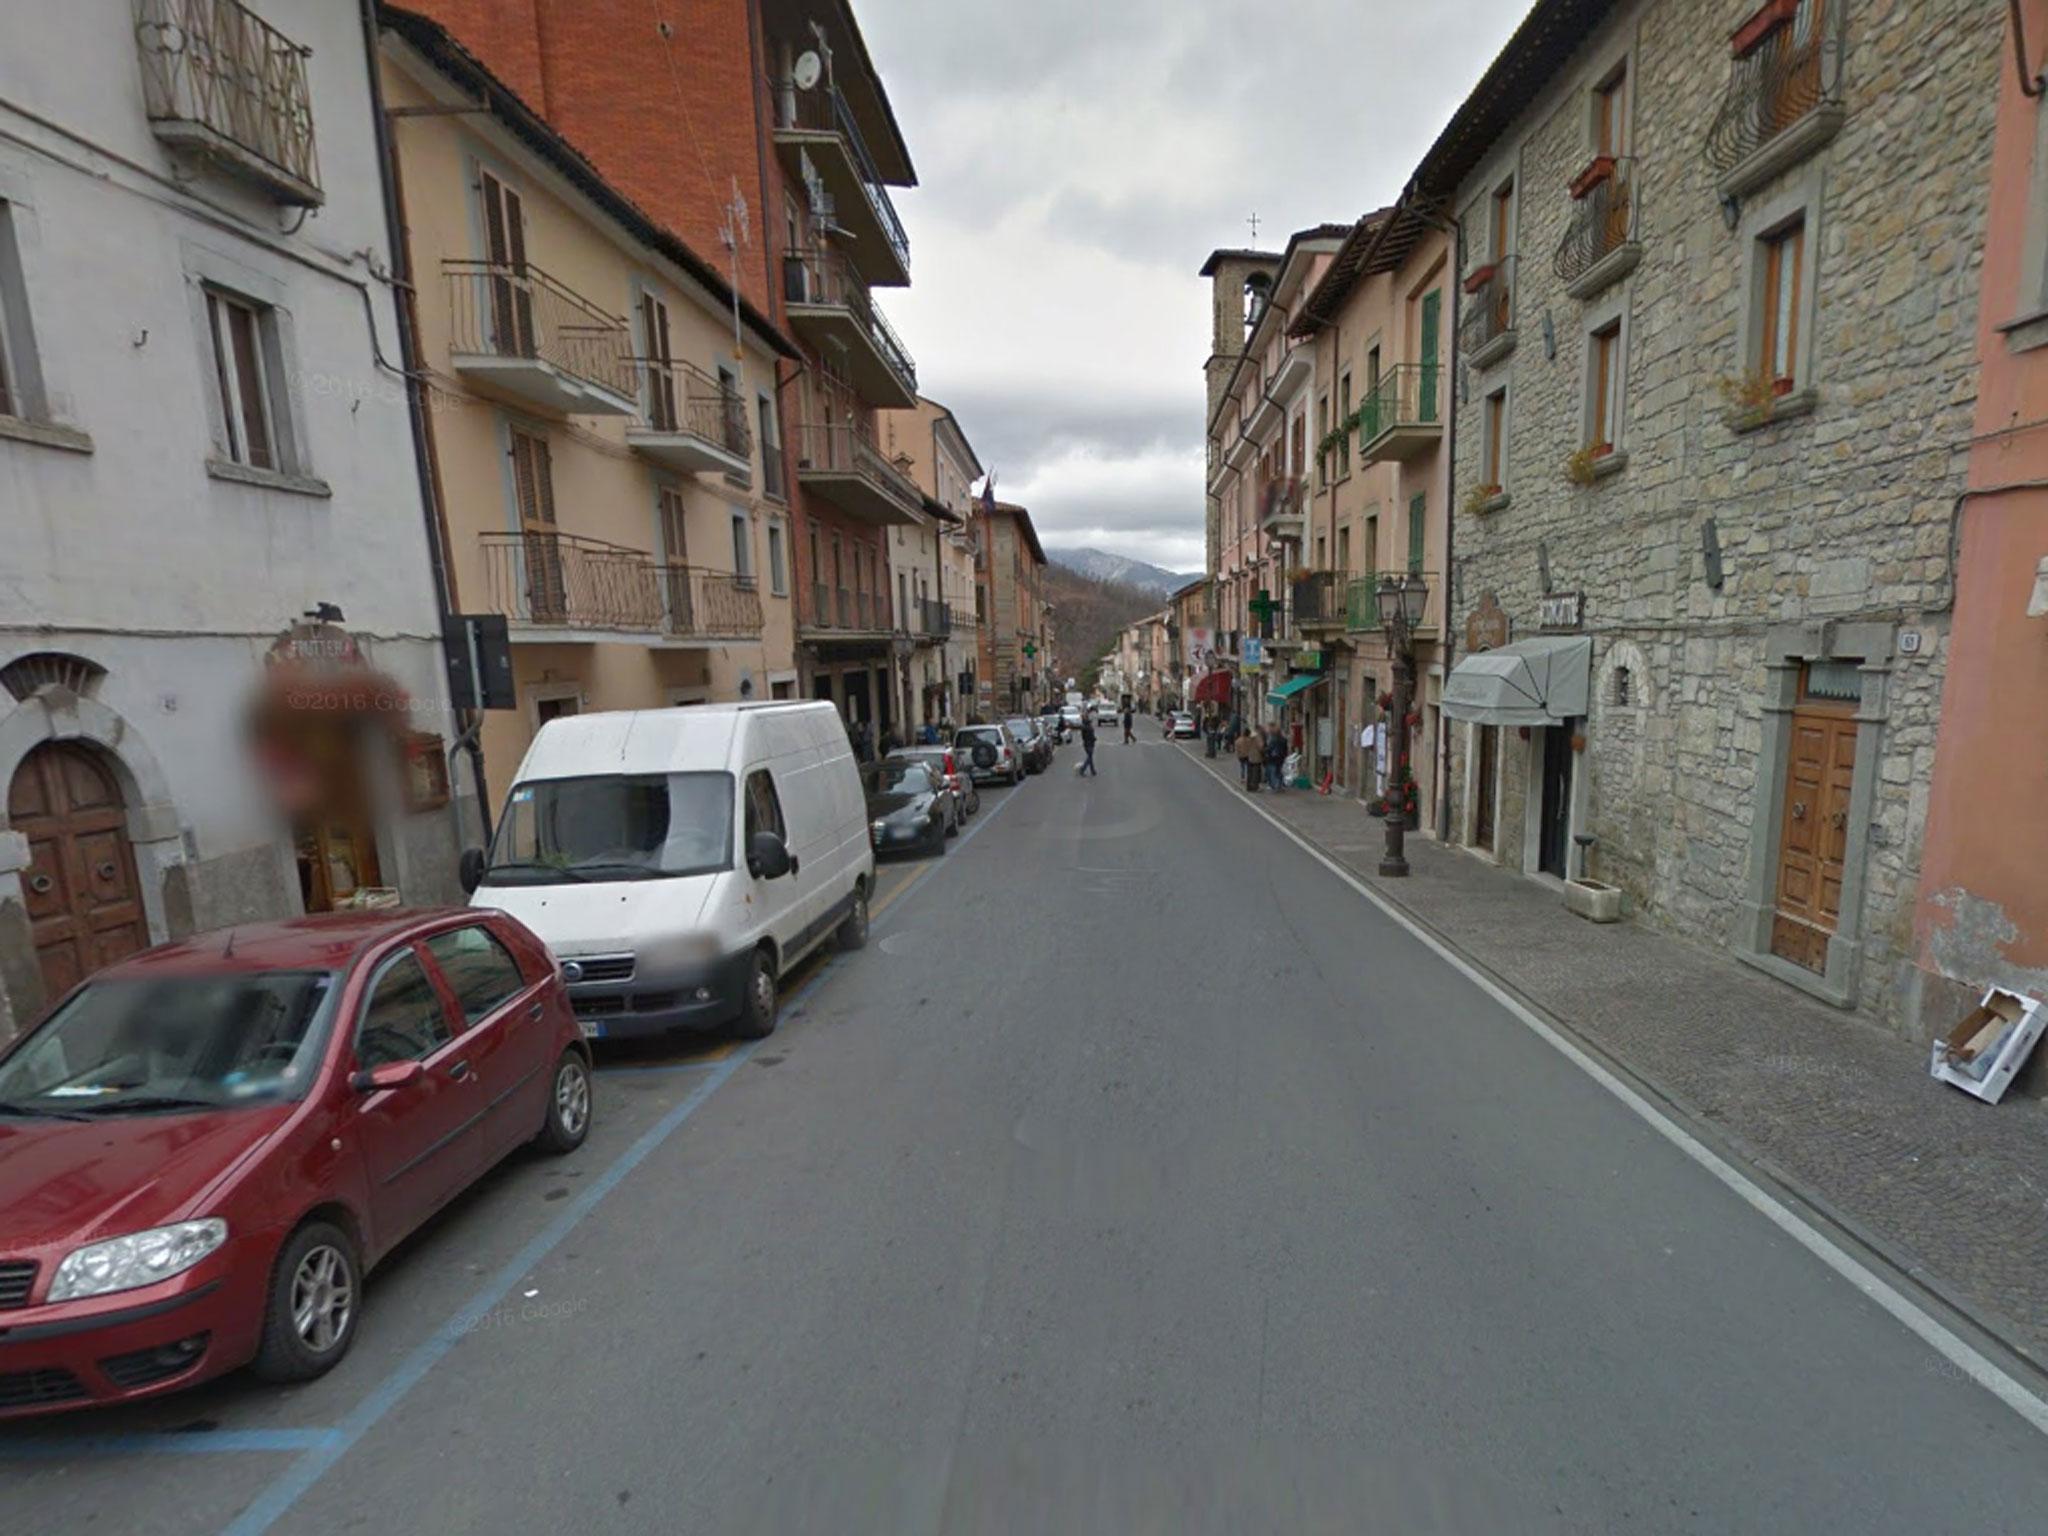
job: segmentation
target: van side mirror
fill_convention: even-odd
[[[487,869],[487,860],[483,850],[476,847],[468,847],[460,855],[458,872],[461,885],[466,894],[473,894],[480,884]]]
[[[753,834],[748,845],[748,866],[750,873],[759,879],[776,879],[791,873],[794,868],[794,862],[782,838],[773,832],[764,830]]]

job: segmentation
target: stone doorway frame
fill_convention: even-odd
[[[1743,900],[1731,945],[1737,957],[1764,972],[1844,1009],[1856,1006],[1862,945],[1863,899],[1884,724],[1889,716],[1889,679],[1895,659],[1897,626],[1892,623],[1812,621],[1772,625],[1766,633],[1763,729]],[[1807,662],[1858,661],[1861,689],[1854,717],[1858,728],[1843,865],[1843,886],[1838,927],[1828,940],[1824,973],[1818,975],[1770,952],[1777,872],[1783,821],[1786,773],[1801,670]]]

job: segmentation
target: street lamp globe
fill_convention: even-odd
[[[1426,579],[1421,574],[1411,574],[1402,583],[1400,597],[1403,616],[1410,630],[1420,627],[1426,607],[1429,589]]]

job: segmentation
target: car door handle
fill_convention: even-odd
[[[543,1016],[545,1011],[544,1002],[536,1001],[530,1006],[528,1016],[530,1020],[540,1020]]]
[[[471,1064],[465,1059],[452,1064],[448,1070],[449,1079],[459,1081],[468,1078],[471,1074]]]

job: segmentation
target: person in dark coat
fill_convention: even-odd
[[[1084,712],[1081,728],[1081,740],[1084,751],[1084,760],[1077,768],[1077,774],[1098,776],[1093,757],[1097,738],[1093,712]]]
[[[1269,727],[1264,740],[1264,761],[1267,786],[1277,792],[1283,788],[1283,765],[1288,752],[1287,739],[1277,723]]]
[[[1122,713],[1123,741],[1127,744],[1133,743],[1135,739],[1133,734],[1134,712],[1131,706],[1126,705]]]

